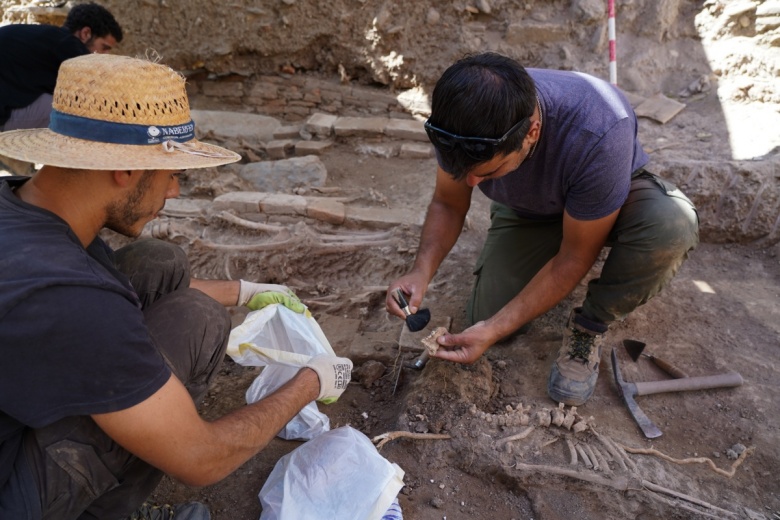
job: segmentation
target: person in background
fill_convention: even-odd
[[[530,322],[565,299],[594,265],[604,246],[611,247],[599,277],[590,281],[584,302],[572,311],[547,382],[547,393],[555,402],[581,406],[591,397],[596,384],[601,356],[601,344],[611,322],[621,319],[654,296],[670,281],[698,242],[698,217],[693,204],[675,186],[644,169],[649,159],[637,137],[637,117],[623,94],[609,83],[580,72],[526,69],[513,59],[492,52],[465,57],[446,70],[433,90],[431,117],[424,123],[438,160],[435,190],[425,219],[416,260],[410,272],[390,284],[386,301],[387,312],[404,317],[392,295],[397,288],[410,295],[410,311],[417,310],[438,267],[459,238],[475,186],[491,200],[491,224],[474,272],[476,278],[466,312],[470,327],[459,333],[440,336],[437,358],[472,364],[494,343],[525,330]]]
[[[19,520],[59,519],[96,519],[207,520],[211,515],[200,502],[161,507],[144,502],[165,474],[195,487],[219,482],[264,448],[303,407],[314,400],[333,403],[344,391],[351,378],[352,361],[329,355],[314,356],[293,378],[265,398],[212,421],[203,420],[196,410],[224,360],[231,324],[226,306],[245,305],[254,310],[278,302],[300,313],[307,309],[286,286],[242,281],[193,279],[185,253],[172,243],[142,238],[114,252],[98,235],[103,227],[133,238],[163,209],[166,199],[178,196],[181,171],[218,166],[240,160],[239,154],[196,140],[183,77],[166,66],[128,57],[92,54],[64,61],[57,78],[50,127],[0,133],[0,153],[44,165],[31,177],[0,177],[0,363],[0,518]]]
[[[107,53],[112,51],[123,38],[122,30],[112,14],[106,8],[94,3],[75,5],[70,11],[62,27],[49,25],[15,24],[0,27],[0,117],[0,131],[30,128],[44,128],[48,126],[53,93],[59,68],[62,62],[68,59],[90,53]]]

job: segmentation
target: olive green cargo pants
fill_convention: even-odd
[[[698,216],[692,203],[679,189],[655,175],[640,169],[633,174],[630,192],[608,237],[607,246],[611,248],[599,277],[589,281],[587,294],[581,308],[586,317],[605,323],[620,320],[658,293],[674,276],[687,256],[698,245]],[[562,220],[540,221],[520,218],[508,207],[494,202],[491,206],[491,224],[488,235],[474,272],[476,279],[467,310],[467,317],[472,324],[491,317],[519,293],[540,269],[558,252],[562,238]]]

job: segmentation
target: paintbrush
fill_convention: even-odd
[[[404,313],[407,327],[412,332],[416,332],[422,330],[429,322],[431,318],[430,310],[426,309],[419,309],[416,313],[412,313],[409,309],[409,305],[401,289],[397,288],[394,295],[396,302]]]

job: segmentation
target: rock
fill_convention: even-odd
[[[271,161],[252,163],[242,166],[238,173],[239,176],[255,185],[258,191],[265,192],[291,192],[294,188],[310,186],[323,186],[327,178],[327,171],[324,165],[318,157],[310,155],[302,157],[297,157],[275,161]]]
[[[367,389],[371,387],[373,383],[383,376],[387,366],[380,362],[375,360],[369,360],[362,364],[355,372],[355,377],[359,380],[363,387]]]
[[[491,12],[491,8],[490,4],[488,0],[477,0],[476,5],[477,8],[482,12],[486,14],[490,14]]]
[[[575,0],[571,6],[572,11],[577,17],[579,19],[585,22],[594,22],[607,19],[606,3],[601,0]]]
[[[234,140],[243,139],[249,142],[261,141],[266,142],[274,139],[274,133],[281,125],[277,119],[261,115],[235,112],[200,110],[191,110],[191,115],[196,127],[196,132],[199,136],[209,133],[217,138]]]

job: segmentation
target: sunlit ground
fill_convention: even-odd
[[[729,134],[732,158],[736,160],[749,160],[765,156],[780,146],[780,50],[766,42],[771,30],[757,27],[758,35],[751,37],[734,37],[718,39],[718,29],[729,17],[723,13],[718,21],[709,20],[706,6],[697,17],[697,28],[711,71],[721,71],[718,81],[718,93]],[[745,4],[726,4],[724,11],[744,11]],[[765,102],[747,102],[742,99],[760,99]]]

